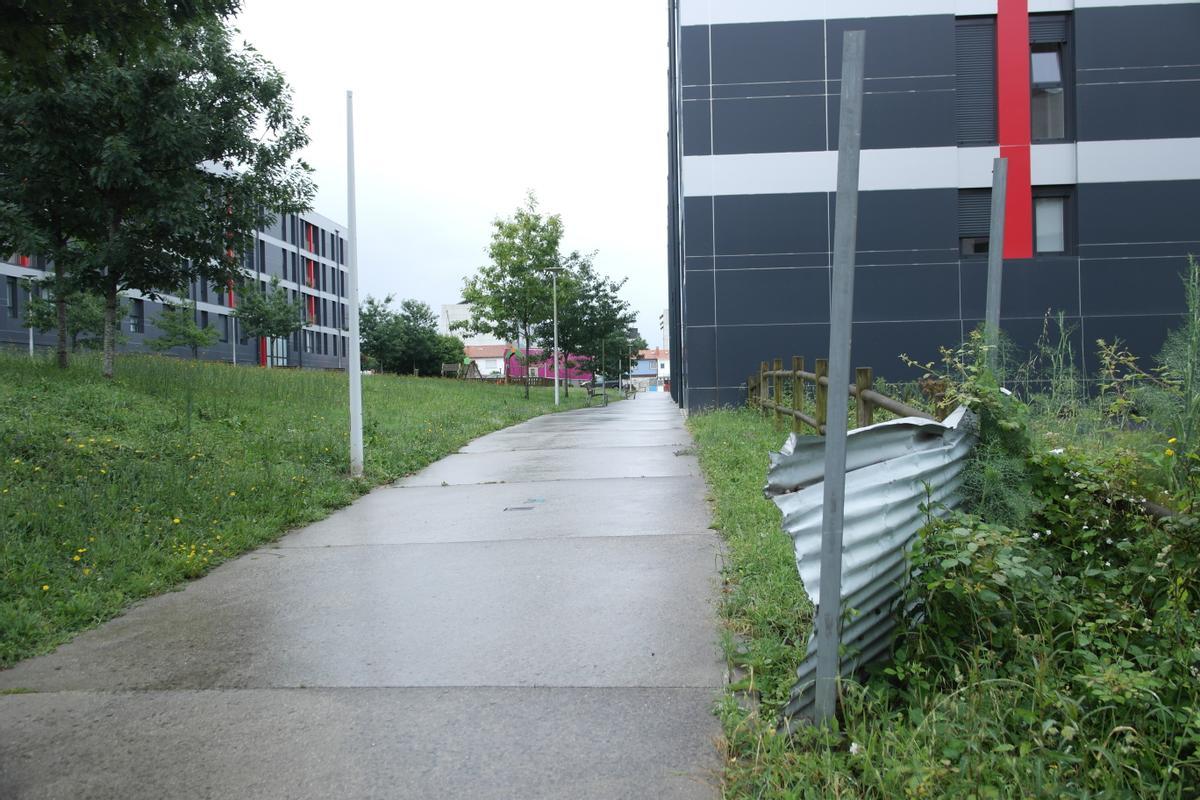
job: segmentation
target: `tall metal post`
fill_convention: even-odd
[[[554,403],[556,407],[559,406],[559,385],[560,381],[559,370],[560,356],[558,342],[557,292],[557,279],[558,269],[551,270],[552,275],[553,295],[553,335],[554,365]]]
[[[845,31],[843,39],[837,188],[835,216],[828,392],[827,397],[821,563],[817,618],[817,654],[815,700],[815,722],[820,725],[834,717],[840,664],[839,652],[847,422],[846,398],[850,379],[851,335],[858,206],[859,168],[862,120],[865,31]]]
[[[349,308],[348,364],[350,419],[350,464],[352,477],[362,477],[364,464],[363,445],[361,382],[361,368],[359,348],[359,296],[357,254],[357,240],[353,120],[353,91],[347,91],[347,134],[348,256]]]
[[[986,343],[988,347],[988,363],[993,373],[997,370],[998,364],[1002,276],[1004,240],[1007,163],[1007,158],[995,158],[993,170],[993,181],[988,249],[988,267],[985,324]]]

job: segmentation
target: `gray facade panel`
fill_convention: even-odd
[[[1157,67],[1197,63],[1197,33],[1200,29],[1200,5],[1192,3],[1078,9],[1074,14],[1075,37],[1078,43],[1076,61],[1081,81],[1086,80],[1082,71],[1115,67]]]
[[[713,271],[691,272],[687,275],[685,287],[685,313],[688,323],[692,325],[715,325],[714,286],[715,280]]]
[[[697,256],[713,256],[713,232],[712,197],[684,197],[684,231],[685,255],[690,259]]]
[[[682,86],[706,85],[710,83],[709,34],[708,26],[687,26],[680,29],[680,74]]]
[[[1003,266],[1001,319],[1020,317],[1042,318],[1048,311],[1062,311],[1071,316],[1079,316],[1078,259],[1073,257],[1057,257],[1006,261]],[[987,259],[970,259],[961,262],[962,314],[966,319],[982,318],[985,313],[987,282]]]
[[[681,107],[683,152],[683,156],[708,155],[712,153],[712,125],[711,112],[712,104],[708,101],[684,101]]]
[[[1077,129],[1079,141],[1095,141],[1158,138],[1180,138],[1200,136],[1200,81],[1184,81],[1083,85],[1077,86],[1078,100]]]
[[[1159,315],[1182,314],[1186,309],[1182,277],[1187,273],[1188,265],[1185,257],[1144,259],[1130,258],[1099,260],[1081,259],[1080,266],[1082,303],[1084,315]]]
[[[858,251],[933,250],[955,252],[958,246],[956,230],[958,207],[956,189],[934,189],[932,190],[868,191],[859,193]]]
[[[718,84],[756,83],[790,81],[823,80],[825,76],[823,63],[825,54],[824,27],[822,21],[789,21],[712,26],[712,83]]]
[[[865,79],[929,75],[952,76],[955,70],[955,15],[943,14],[851,19],[831,19],[827,21],[827,68],[833,94],[840,93],[843,33],[849,30],[866,30],[866,48]]]
[[[1096,184],[1081,184],[1076,188],[1079,224],[1079,241],[1081,248],[1095,243],[1125,243],[1200,242],[1200,226],[1196,211],[1200,206],[1200,181],[1161,181]]]
[[[857,267],[855,274],[853,318],[859,321],[959,320],[959,280],[957,263]]]
[[[719,325],[754,325],[802,322],[829,322],[830,304],[829,270],[822,268],[810,269],[780,269],[726,270],[716,271],[716,320]]]
[[[718,255],[825,252],[829,250],[827,197],[825,193],[718,196],[714,202],[716,251]]]
[[[689,325],[686,331],[687,343],[686,354],[689,386],[698,387],[711,387],[717,385],[716,361],[716,329],[712,327],[693,327]]]
[[[825,357],[828,351],[829,324],[792,325],[729,326],[720,328],[717,350],[722,386],[733,387],[742,385],[750,374],[758,373],[760,362],[765,360],[769,362],[776,358],[783,359],[789,368],[792,355],[806,357],[807,367],[811,371],[814,359]]]
[[[822,123],[826,101],[822,96],[792,96],[785,97],[713,100],[713,149],[716,154],[816,151],[825,149],[826,134]]]
[[[883,91],[864,94],[863,106],[862,147],[866,149],[880,149],[954,146],[957,141],[957,128],[955,118],[955,93],[951,89],[926,91]],[[830,149],[836,150],[840,109],[840,96],[830,96],[829,101],[828,132]]]

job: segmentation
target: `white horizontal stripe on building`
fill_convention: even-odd
[[[680,0],[680,25],[698,25],[831,19],[848,19],[949,14],[961,16],[997,14],[997,0],[850,0]],[[1163,5],[1190,3],[1196,0],[1029,0],[1029,13],[1036,13],[1105,7]]]
[[[1033,185],[1178,180],[1200,180],[1200,138],[1128,140],[1032,145],[1031,168]],[[684,157],[682,175],[685,196],[809,193],[836,191],[837,151],[806,152],[747,154]],[[961,148],[947,147],[862,150],[859,188],[864,191],[991,187],[992,162],[999,154],[998,146]]]

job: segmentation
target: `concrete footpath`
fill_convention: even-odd
[[[0,697],[0,798],[31,798],[715,798],[719,726],[711,711],[724,680],[715,613],[719,548],[704,501],[705,489],[678,411],[665,395],[650,393],[612,406],[545,416],[482,438],[395,486],[381,488],[325,520],[224,565],[180,591],[154,598],[53,652],[0,673],[0,690],[32,690]]]

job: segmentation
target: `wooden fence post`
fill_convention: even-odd
[[[799,415],[803,408],[803,401],[804,387],[803,380],[800,374],[804,368],[804,358],[799,356],[792,356],[792,407],[793,411],[792,426],[793,432],[799,433],[802,425]]]
[[[780,357],[773,360],[773,376],[772,380],[775,409],[775,418],[777,423],[782,420],[783,415],[782,400],[782,393],[783,379],[781,374],[783,369],[783,361]]]
[[[861,367],[856,369],[856,394],[857,426],[861,428],[871,425],[873,420],[874,405],[862,395],[873,386],[873,376],[871,367]]]
[[[770,411],[767,401],[769,391],[766,374],[768,370],[768,363],[765,361],[760,362],[759,381],[759,388],[760,406],[764,415],[769,415]]]
[[[818,434],[824,433],[819,429],[827,423],[826,414],[828,387],[821,383],[821,379],[828,377],[828,359],[816,359],[815,365],[816,387],[816,417],[818,424]]]

